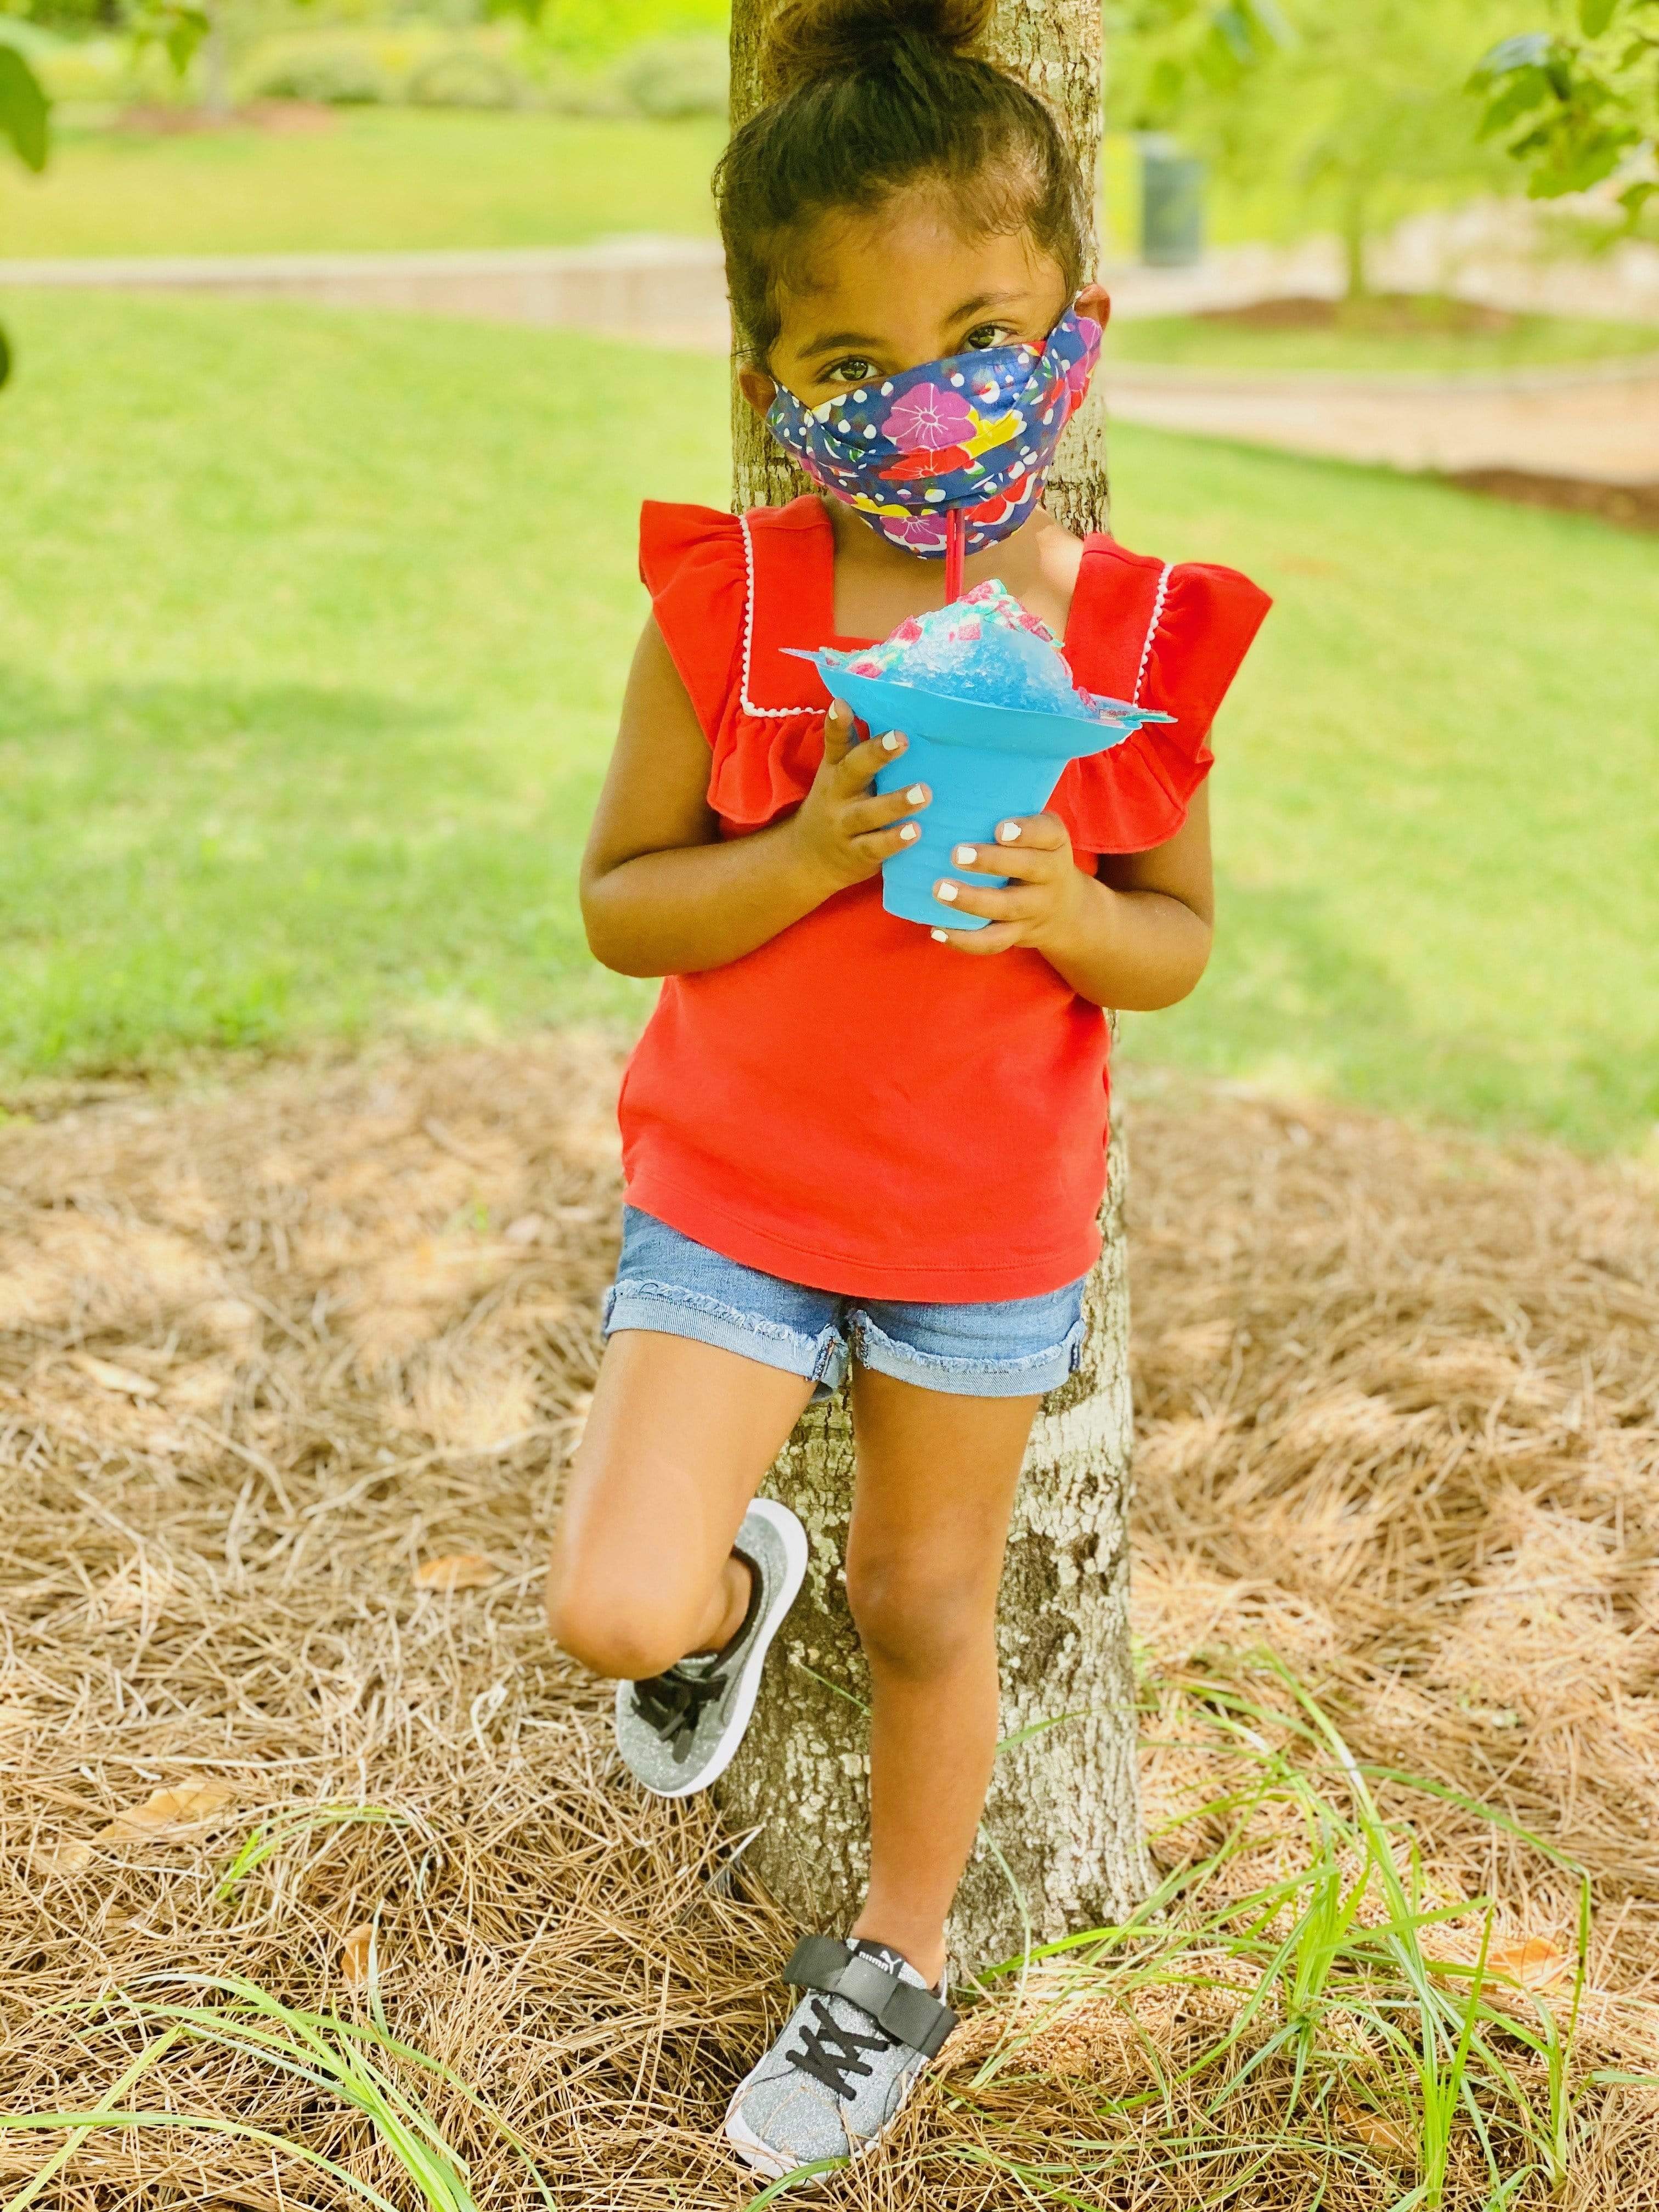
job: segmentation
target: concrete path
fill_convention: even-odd
[[[1659,323],[1654,356],[1586,368],[1455,380],[1324,376],[1263,378],[1117,363],[1106,372],[1108,403],[1125,420],[1411,469],[1510,468],[1626,484],[1659,483]],[[575,249],[0,262],[0,286],[206,294],[234,298],[298,300],[589,331],[725,353],[730,343],[720,249],[714,240],[636,235]],[[1241,247],[1188,270],[1112,270],[1115,315],[1130,319],[1339,289],[1328,246],[1316,240],[1294,251]]]
[[[1106,387],[1111,411],[1127,421],[1412,470],[1516,469],[1620,484],[1659,482],[1659,349],[1654,355],[1573,370],[1517,372],[1502,378],[1430,380],[1326,376],[1273,379],[1197,373],[1139,365],[1109,368]]]

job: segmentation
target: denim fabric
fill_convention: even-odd
[[[1082,1280],[1042,1296],[1006,1301],[928,1304],[866,1299],[806,1288],[726,1259],[638,1209],[624,1206],[623,1247],[616,1280],[602,1310],[605,1335],[633,1328],[676,1335],[713,1345],[813,1382],[815,1397],[830,1395],[845,1377],[849,1359],[905,1382],[946,1394],[994,1397],[1040,1395],[1056,1387],[1078,1368],[1082,1339]]]

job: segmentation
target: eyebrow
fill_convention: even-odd
[[[799,358],[806,359],[835,350],[859,347],[878,352],[884,341],[871,334],[853,330],[820,333],[798,349]],[[1024,301],[1030,296],[1029,291],[1017,289],[982,293],[962,303],[946,319],[947,325],[957,324],[988,307]]]

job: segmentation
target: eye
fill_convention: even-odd
[[[862,356],[846,356],[828,366],[822,374],[821,380],[826,384],[854,386],[875,380],[879,373],[869,358]]]
[[[986,350],[1016,342],[1018,334],[1012,325],[992,322],[976,325],[966,334],[961,349],[964,351]]]

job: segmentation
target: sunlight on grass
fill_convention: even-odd
[[[0,258],[562,246],[630,230],[713,235],[708,177],[726,132],[716,120],[662,123],[452,110],[349,108],[334,111],[320,131],[284,134],[247,129],[190,134],[66,133],[46,173],[33,179],[15,166],[0,171]]]
[[[580,935],[574,872],[645,600],[635,574],[639,498],[726,499],[725,364],[543,332],[282,307],[21,295],[7,313],[20,358],[0,463],[0,772],[9,833],[0,893],[0,1065],[12,1076],[154,1067],[185,1051],[403,1036],[486,1039],[551,1021],[637,1022],[651,994],[593,968]],[[1277,600],[1216,732],[1219,936],[1211,973],[1188,1004],[1127,1024],[1129,1057],[1595,1146],[1643,1144],[1659,1115],[1659,841],[1650,798],[1659,768],[1659,672],[1632,643],[1659,631],[1659,560],[1650,542],[1578,518],[1513,509],[1376,471],[1118,426],[1114,441],[1115,523],[1129,545],[1246,568]]]
[[[1259,322],[1235,315],[1158,317],[1113,322],[1106,339],[1106,360],[1271,376],[1329,374],[1422,377],[1495,374],[1508,371],[1639,357],[1659,361],[1659,326],[1545,315],[1482,316],[1455,303],[1424,299],[1407,310],[1394,301],[1344,304],[1328,324],[1274,325],[1273,307],[1253,310]]]

